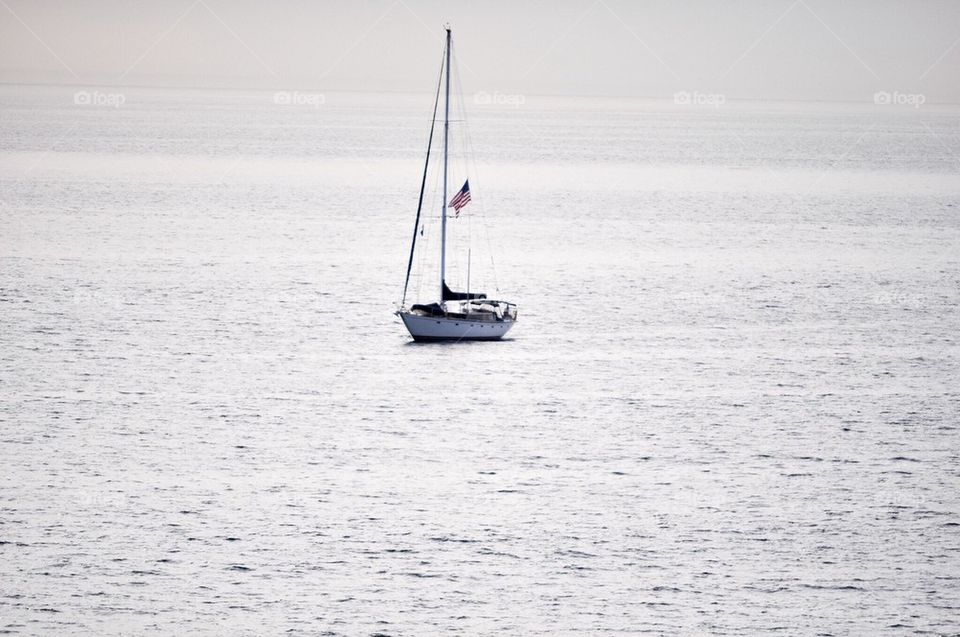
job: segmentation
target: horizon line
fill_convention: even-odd
[[[93,87],[143,89],[199,91],[249,91],[272,92],[291,90],[313,91],[323,93],[359,94],[370,95],[382,94],[405,95],[431,95],[431,92],[409,91],[390,89],[375,90],[335,88],[325,89],[309,86],[264,87],[260,86],[211,86],[176,84],[116,84],[100,83],[12,81],[0,80],[0,86],[87,88]],[[855,104],[862,105],[872,103],[867,100],[816,98],[735,97],[725,93],[682,89],[668,95],[581,94],[571,93],[501,93],[505,95],[521,95],[525,97],[544,98],[575,98],[580,99],[671,100],[676,93],[684,92],[688,93],[701,92],[705,94],[720,95],[726,100],[740,102],[752,102],[830,104]],[[928,101],[923,105],[950,106],[960,106],[960,102],[946,101]],[[481,90],[474,93],[490,92]],[[493,90],[493,94],[502,92]]]

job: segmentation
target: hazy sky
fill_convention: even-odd
[[[450,0],[264,1],[240,0],[0,0],[0,81],[82,84],[173,85],[429,92],[440,58],[443,23],[452,23],[464,90],[528,94],[610,95],[668,97],[680,90],[723,93],[729,98],[820,99],[864,100],[881,90],[925,94],[928,102],[960,102],[960,0],[751,0],[735,2],[700,0],[629,1],[625,0],[482,1]]]

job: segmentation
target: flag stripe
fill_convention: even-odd
[[[469,180],[467,180],[459,191],[450,201],[448,205],[454,208],[455,212],[458,214],[461,209],[468,204],[471,200],[469,185]]]

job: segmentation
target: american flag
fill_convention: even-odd
[[[468,204],[471,200],[469,184],[469,180],[466,180],[460,191],[453,197],[449,203],[449,206],[453,207],[457,217],[459,215],[460,210]]]

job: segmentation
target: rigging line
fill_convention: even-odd
[[[425,258],[423,253],[421,254],[419,267],[417,269],[415,294],[417,299],[421,299],[421,292],[423,280],[423,274]],[[423,238],[423,242],[429,246],[431,236],[426,234]]]
[[[470,150],[467,144],[466,134],[467,126],[465,99],[460,73],[452,76],[456,84],[456,92],[458,99],[457,106],[458,114],[461,119],[462,125],[458,127],[458,135],[461,146],[461,161],[465,175],[462,177],[466,180],[473,176],[470,170]],[[470,221],[471,211],[468,207],[462,215],[467,221],[466,236],[467,246],[469,251],[472,238]],[[458,59],[454,51],[454,58],[455,68],[459,68]],[[471,191],[476,192],[475,186]]]
[[[404,290],[401,303],[401,307],[405,306],[405,300],[408,288],[411,269],[413,263],[417,234],[419,225],[424,193],[429,165],[429,160],[436,120],[436,114],[439,101],[440,88],[443,75],[443,61],[441,61],[441,70],[439,74],[434,106],[423,173],[418,203],[415,225],[413,230],[411,246],[404,286]]]
[[[486,241],[494,281],[494,287],[498,296],[500,292],[492,244],[489,233],[489,222],[486,215],[486,211],[482,198],[478,201],[480,213],[481,223]],[[465,145],[467,148],[467,163],[472,161],[475,180],[476,183],[481,183],[479,172],[479,165],[475,158],[473,150],[472,138],[470,134],[470,127],[467,121],[467,115],[466,110],[461,100],[462,112],[462,116],[464,120],[463,130]],[[458,88],[462,97],[462,88],[459,83],[459,76],[457,76]],[[456,55],[454,52],[454,58],[456,61]]]
[[[426,270],[428,255],[435,254],[435,235],[433,231],[435,227],[432,222],[423,224],[423,228],[425,232],[417,270],[418,274],[416,294],[418,299],[422,299],[421,292]],[[437,209],[439,206],[439,197],[441,173],[438,166],[435,165],[432,171],[432,187],[429,192],[429,196],[428,209]],[[439,215],[427,216],[427,220],[440,219]]]
[[[459,73],[454,76],[459,98],[459,114],[462,120],[462,125],[459,132],[462,144],[465,175],[465,179],[474,178],[474,185],[473,192],[480,192],[476,189],[477,179],[477,173],[471,169],[471,163],[476,164],[469,132],[469,127],[467,119],[466,96],[463,90],[461,77]],[[474,215],[472,209],[467,209],[465,213],[468,254],[467,263],[467,283],[470,288],[471,268],[472,226],[472,219]],[[455,68],[459,68],[457,57],[454,51]],[[482,206],[482,196],[476,204]]]
[[[422,299],[421,292],[427,260],[427,256],[433,249],[433,227],[428,216],[423,222],[421,226],[421,250],[419,256],[417,271],[417,276],[416,299]],[[434,201],[433,191],[431,191],[430,207],[432,208],[435,202]],[[433,186],[435,191],[436,185]]]
[[[430,216],[422,217],[422,222],[420,228],[420,237],[419,242],[421,246],[419,253],[417,267],[415,270],[416,282],[415,294],[418,300],[422,298],[421,293],[427,256],[432,249],[432,224],[430,221]],[[429,202],[429,208],[433,206],[432,197]],[[431,189],[430,197],[434,196]]]

